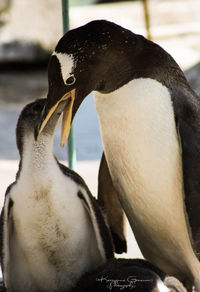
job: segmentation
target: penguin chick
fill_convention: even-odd
[[[76,283],[83,273],[94,269],[106,262],[106,260],[113,257],[112,243],[108,226],[104,217],[96,201],[92,196],[83,179],[76,173],[58,162],[53,154],[53,134],[59,117],[68,101],[63,101],[58,107],[46,126],[43,132],[37,140],[35,138],[38,122],[45,103],[45,99],[41,99],[27,105],[23,110],[18,120],[16,132],[17,144],[20,155],[19,169],[16,177],[16,181],[9,186],[6,192],[4,206],[1,215],[1,262],[4,283],[8,291],[20,292],[57,291],[69,291]]]

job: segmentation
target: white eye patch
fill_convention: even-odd
[[[68,54],[53,52],[52,56],[53,55],[55,55],[58,59],[60,63],[62,77],[65,84],[68,85],[66,82],[66,80],[70,78],[71,76],[75,76],[72,73],[73,69],[75,66],[75,62],[74,58],[72,54]]]

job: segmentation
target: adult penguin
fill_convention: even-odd
[[[106,159],[115,189],[122,206],[127,216],[144,257],[168,273],[191,285],[195,284],[196,290],[200,292],[200,264],[197,258],[200,250],[200,207],[199,200],[200,182],[199,178],[200,170],[200,101],[198,97],[190,87],[182,71],[172,57],[158,45],[114,23],[103,20],[91,22],[83,26],[68,32],[60,39],[50,60],[48,69],[49,89],[46,105],[41,120],[40,133],[48,120],[61,101],[67,99],[69,105],[64,109],[61,143],[62,147],[68,136],[71,120],[83,100],[91,91],[95,91],[95,101]]]
[[[19,170],[15,182],[8,187],[1,216],[0,235],[0,242],[1,264],[5,286],[8,291],[20,292],[53,291],[69,291],[86,271],[90,271],[100,266],[113,256],[112,243],[109,228],[102,212],[83,179],[76,173],[57,161],[53,154],[53,137],[56,124],[65,106],[66,101],[61,102],[49,120],[39,138],[35,141],[35,131],[37,127],[39,118],[44,107],[45,99],[41,99],[27,105],[22,111],[18,120],[16,132],[18,149],[20,154]]]

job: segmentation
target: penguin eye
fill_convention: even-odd
[[[70,85],[74,84],[76,80],[74,75],[71,75],[71,76],[67,78],[65,82],[67,84],[65,85]]]

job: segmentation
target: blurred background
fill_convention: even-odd
[[[25,104],[38,98],[46,98],[47,88],[47,65],[49,57],[62,34],[62,17],[61,0],[0,0],[0,204],[1,206],[6,188],[14,179],[18,164],[19,157],[15,142],[15,128],[18,115]],[[138,1],[80,0],[69,0],[70,28],[74,28],[95,19],[106,19],[115,22],[136,33],[151,36],[152,40],[159,44],[172,55],[184,71],[189,82],[195,91],[200,95],[200,0],[154,0]],[[85,179],[94,194],[96,193],[97,177],[99,161],[102,153],[102,148],[97,117],[94,107],[92,94],[83,103],[75,119],[75,140],[77,156],[77,170]],[[59,126],[55,136],[55,153],[60,160],[67,160],[67,150],[59,148]],[[140,255],[139,251],[134,251],[133,256]],[[145,20],[149,22],[149,30],[147,33],[147,26]],[[145,8],[149,8],[145,19]]]

